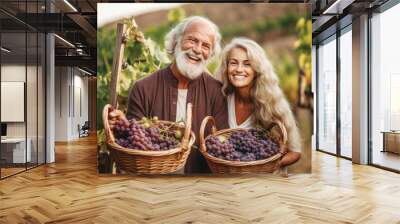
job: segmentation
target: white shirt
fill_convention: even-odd
[[[235,99],[234,94],[231,94],[227,96],[228,112],[228,117],[229,127],[232,128],[254,128],[253,123],[253,115],[251,115],[243,122],[242,122],[239,126],[236,121],[235,104]]]
[[[186,121],[186,107],[187,95],[188,89],[178,89],[177,109],[176,112],[176,122],[181,121],[181,120]]]

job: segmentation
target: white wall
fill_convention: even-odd
[[[88,119],[88,78],[83,76],[84,74],[75,68],[69,67],[56,67],[56,75],[55,108],[56,131],[55,136],[55,141],[67,141],[79,138],[78,128],[78,124],[83,125]],[[79,106],[81,106],[81,112],[80,114]]]
[[[36,108],[37,103],[36,94],[36,66],[27,66],[28,77],[27,96],[27,120],[28,130],[31,126],[35,132],[36,137],[36,123],[37,119]],[[1,80],[4,81],[16,81],[25,82],[25,77],[26,71],[25,65],[15,65],[2,65],[1,72],[2,75]],[[25,122],[7,122],[7,136],[12,137],[25,137]],[[2,110],[7,110],[7,108],[2,108]],[[29,129],[28,132],[28,137],[30,137],[29,134]],[[40,107],[41,105],[37,105]]]
[[[56,67],[55,70],[55,127],[55,141],[68,141],[68,115],[69,117],[68,110],[68,99],[69,101],[68,92],[68,83],[69,85],[68,68],[66,67]]]
[[[85,121],[88,121],[88,78],[86,77],[81,77],[82,73],[78,70],[74,70],[74,84],[73,82],[74,89],[73,93],[74,95],[72,96],[74,100],[73,104],[74,106],[72,116],[73,114],[72,125],[72,131],[71,133],[74,138],[78,137],[79,133],[77,128],[78,124],[83,125]],[[78,71],[78,76],[77,74]]]
[[[18,81],[25,82],[25,75],[26,73],[25,68],[26,70],[25,65],[2,65],[1,68],[1,80],[4,81]],[[7,137],[25,137],[25,123],[23,122],[7,122]],[[1,108],[1,110],[6,110],[6,108]],[[28,66],[28,70],[32,69]]]

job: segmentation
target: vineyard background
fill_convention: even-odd
[[[223,46],[235,37],[241,36],[248,37],[258,42],[265,50],[275,68],[280,80],[280,85],[289,101],[296,116],[304,140],[303,157],[296,165],[291,168],[293,172],[311,172],[311,152],[312,115],[311,72],[311,54],[312,26],[309,6],[305,4],[196,4],[184,5],[176,8],[143,14],[123,21],[128,24],[130,30],[129,39],[125,48],[123,69],[120,75],[117,89],[118,93],[118,107],[122,110],[126,110],[129,89],[134,82],[160,68],[167,66],[170,61],[164,49],[164,36],[173,26],[186,17],[196,15],[208,17],[219,26],[222,37]],[[115,22],[99,28],[97,36],[98,56],[98,82],[97,105],[98,116],[97,125],[98,129],[102,129],[101,111],[108,100],[108,84],[110,80],[115,45],[116,25],[119,21]],[[209,71],[213,74],[219,62],[217,58],[208,65]]]

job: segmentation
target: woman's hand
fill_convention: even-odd
[[[281,142],[280,143],[280,151],[279,152],[283,155],[287,154],[288,150],[288,147],[284,144]]]
[[[284,156],[288,153],[288,149],[286,145],[281,141],[278,143],[280,144],[280,148],[279,153],[283,154],[282,155],[282,157],[275,163],[274,172],[275,173],[279,173],[279,171],[282,165],[282,160]]]
[[[116,123],[118,120],[122,120],[127,121],[127,119],[124,113],[120,110],[115,109],[115,110],[110,111],[108,117],[110,128],[113,129],[116,124]]]
[[[281,167],[282,163],[281,164],[281,159],[280,159],[275,163],[274,172],[275,173],[279,173],[279,171]]]

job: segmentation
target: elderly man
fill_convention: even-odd
[[[162,120],[176,121],[185,120],[186,114],[186,106],[189,102],[193,104],[192,129],[196,135],[196,140],[198,143],[200,125],[204,117],[210,115],[214,117],[217,123],[217,128],[222,129],[228,127],[227,117],[228,118],[226,102],[221,93],[221,84],[206,72],[208,63],[220,50],[220,43],[221,37],[217,26],[206,18],[195,16],[185,19],[175,27],[166,35],[165,44],[167,51],[173,58],[173,63],[163,69],[159,70],[136,82],[132,88],[129,95],[127,117],[130,118],[140,119],[144,116],[148,117],[157,116]],[[185,167],[185,173],[199,173],[208,171],[208,167],[205,160],[197,148],[192,150]],[[119,113],[115,111],[115,116]]]

